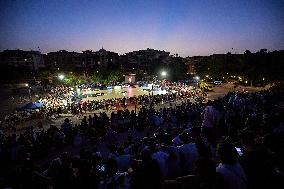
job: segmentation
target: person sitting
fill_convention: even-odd
[[[144,188],[151,189],[160,189],[162,188],[163,180],[162,174],[158,164],[156,160],[153,160],[151,156],[151,152],[147,149],[145,149],[141,151],[142,162],[133,170],[132,175],[130,182],[131,184],[131,188],[136,189],[146,189]]]
[[[119,172],[118,170],[118,166],[116,160],[111,158],[111,159],[108,160],[105,166],[106,178],[102,181],[101,182],[99,186],[100,189],[110,189],[108,188],[117,189],[128,189],[129,187],[129,182],[128,173],[126,172]]]
[[[130,156],[129,154],[125,154],[124,152],[124,148],[123,147],[119,147],[117,150],[118,157],[117,155],[116,159],[118,166],[119,171],[127,171],[128,169],[129,167],[130,169]]]
[[[244,169],[245,172],[247,176],[249,189],[250,188],[268,188],[272,186],[273,184],[275,187],[275,181],[273,180],[274,168],[275,166],[273,162],[272,153],[262,145],[258,145],[255,143],[255,139],[254,134],[250,131],[246,131],[241,134],[241,141],[243,150],[243,154],[240,158],[240,163]]]
[[[184,144],[180,146],[179,145],[179,149],[181,153],[181,166],[183,170],[183,175],[191,174],[193,172],[194,164],[197,159],[199,156],[198,150],[196,145],[194,142],[190,140],[189,136],[185,137],[184,138]]]
[[[217,158],[219,158],[220,162],[216,168],[216,172],[221,174],[223,178],[224,183],[224,187],[230,189],[246,189],[247,187],[247,179],[244,171],[238,161],[238,154],[235,148],[229,143],[219,143],[217,146]]]
[[[156,144],[152,145],[151,144],[150,148],[153,153],[152,154],[152,159],[156,160],[158,162],[161,172],[163,176],[163,178],[166,178],[168,174],[168,161],[169,155],[166,153],[162,151],[160,146]]]
[[[168,172],[167,179],[173,179],[179,176],[180,176],[181,169],[180,164],[180,152],[178,148],[173,145],[172,146],[171,135],[167,134],[169,135],[165,135],[164,139],[164,143],[163,152],[167,153],[168,155],[168,162],[167,160],[168,168]]]
[[[196,160],[195,164],[194,174],[197,178],[198,182],[194,183],[199,186],[197,188],[215,189],[214,188],[222,189],[224,188],[221,175],[217,173],[216,172],[216,167],[215,163],[212,159],[203,157]]]

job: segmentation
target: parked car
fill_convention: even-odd
[[[222,81],[214,81],[214,84],[217,85],[221,85]]]

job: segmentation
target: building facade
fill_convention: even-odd
[[[80,53],[74,52],[69,52],[65,50],[60,50],[56,52],[51,52],[47,53],[46,60],[46,65],[51,68],[63,69],[67,69],[68,70],[72,68],[82,68],[83,66],[83,59]]]
[[[149,65],[156,62],[161,63],[166,63],[168,58],[169,58],[170,52],[166,52],[164,51],[147,48],[146,50],[142,50],[130,52],[125,54],[123,58],[124,58],[125,64],[126,67],[135,68],[145,68],[149,67]]]
[[[41,52],[37,51],[33,51],[13,50],[4,50],[0,55],[0,61],[1,65],[5,65],[20,68],[24,68],[28,69],[32,71],[36,71],[41,68],[45,67],[43,54],[41,54]]]
[[[195,75],[196,73],[196,66],[206,57],[202,56],[195,56],[191,57],[186,57],[185,60],[185,64],[187,67],[187,73],[191,75]]]
[[[63,69],[63,70],[80,69],[90,69],[94,68],[107,67],[117,62],[120,56],[116,53],[108,51],[107,51],[103,48],[98,51],[86,50],[81,53],[75,52],[69,52],[65,50],[59,50],[61,51],[47,53],[46,60],[48,66],[52,68]]]

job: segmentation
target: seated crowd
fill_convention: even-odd
[[[79,98],[77,93],[74,90],[74,88],[61,85],[46,88],[47,95],[39,96],[39,102],[43,103],[43,106],[39,109],[33,110],[29,109],[25,109],[18,107],[13,113],[5,115],[5,119],[2,121],[0,121],[0,128],[16,130],[18,125],[26,121],[35,119],[39,118],[56,119],[59,114],[66,113],[70,113],[74,115],[81,115],[84,113],[94,112],[96,110],[112,111],[115,110],[125,109],[131,106],[134,107],[152,105],[163,103],[172,102],[179,100],[193,99],[196,101],[202,101],[203,97],[197,91],[191,90],[185,90],[185,85],[180,84],[174,87],[174,89],[179,92],[175,93],[168,93],[160,95],[141,95],[133,97],[117,98],[97,100],[83,100]],[[177,89],[179,85],[184,86]]]
[[[230,188],[234,189],[283,187],[284,173],[283,154],[284,146],[284,95],[283,85],[277,85],[267,90],[255,93],[232,92],[220,99],[203,104],[199,102],[193,103],[187,101],[175,107],[156,109],[143,107],[137,114],[133,111],[123,110],[112,113],[109,118],[106,113],[82,118],[81,124],[77,125],[66,119],[60,128],[53,126],[46,130],[36,131],[31,127],[18,137],[14,135],[10,136],[0,135],[0,188],[101,188],[105,189],[114,188],[214,188]],[[67,145],[80,149],[79,155],[65,150]],[[48,160],[48,155],[55,152],[59,155]],[[124,139],[120,135],[125,133],[129,136]],[[141,137],[142,132],[147,133]]]

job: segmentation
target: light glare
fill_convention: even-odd
[[[65,79],[64,78],[64,76],[65,75],[62,74],[58,75],[58,78],[61,80]]]
[[[168,74],[164,71],[162,71],[161,74],[162,76],[166,76]]]

